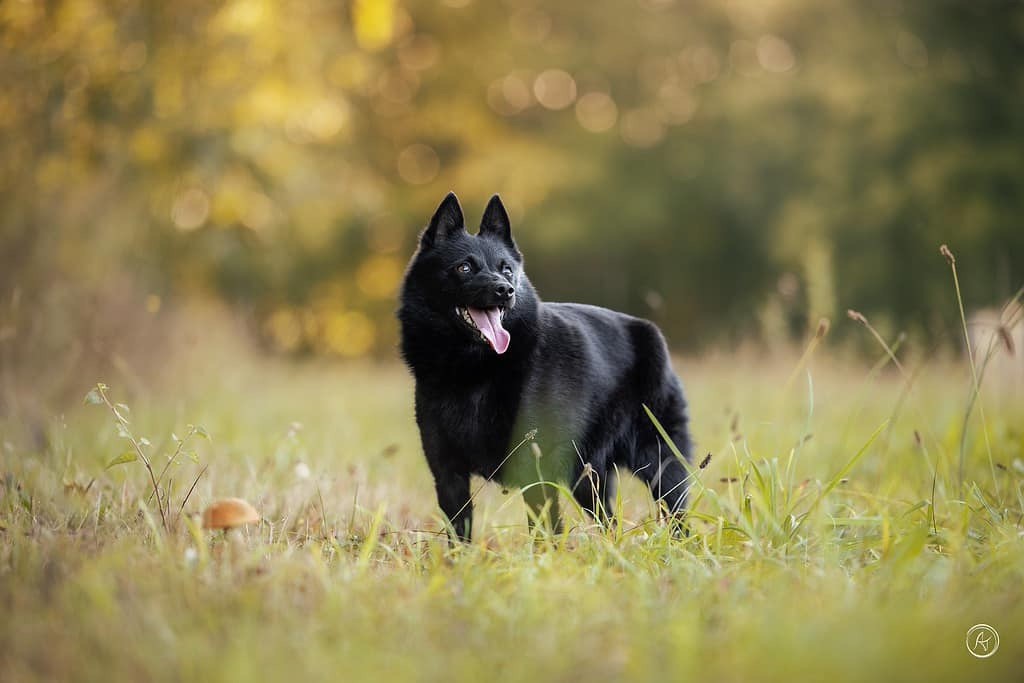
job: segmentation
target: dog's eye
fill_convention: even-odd
[[[467,261],[457,266],[457,272],[464,274],[469,274],[471,271],[471,266]]]
[[[513,274],[512,268],[507,264],[502,264],[501,268],[501,272],[507,277],[511,278]]]

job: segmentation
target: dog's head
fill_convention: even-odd
[[[463,336],[466,342],[490,349],[499,356],[508,350],[515,321],[522,316],[527,304],[533,304],[532,291],[522,269],[523,259],[512,237],[509,217],[499,197],[495,195],[488,203],[477,235],[467,233],[461,207],[454,193],[449,193],[440,204],[420,238],[419,248],[408,269],[403,288],[403,309],[413,304],[416,319],[400,314],[403,324],[425,323],[421,317],[429,311],[431,326]]]

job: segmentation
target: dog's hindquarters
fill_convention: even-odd
[[[635,446],[631,454],[633,471],[650,489],[652,494],[666,509],[672,517],[679,519],[686,508],[690,479],[689,464],[692,460],[692,443],[689,435],[687,409],[682,387],[672,368],[666,344],[657,327],[645,321],[639,321],[633,328],[634,345],[638,351],[636,373],[636,381],[641,390],[642,406],[638,406],[636,414]],[[665,439],[644,407],[648,408],[666,434],[671,445]],[[676,454],[677,450],[684,457],[682,462]]]

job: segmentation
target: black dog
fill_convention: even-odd
[[[616,464],[639,476],[678,522],[685,508],[688,488],[687,469],[664,442],[643,407],[648,407],[689,462],[691,451],[685,400],[659,329],[651,322],[590,305],[541,302],[523,271],[523,259],[512,238],[509,217],[497,195],[489,201],[477,236],[467,233],[458,199],[450,192],[442,202],[424,232],[404,278],[399,312],[402,353],[414,376],[416,416],[427,461],[434,476],[439,505],[459,537],[469,541],[472,525],[470,474],[493,478],[507,486],[520,486],[536,518],[543,512],[557,528],[559,521],[554,487],[536,482],[566,483],[581,506],[597,519],[606,519],[612,504]],[[524,443],[533,437],[540,450]]]

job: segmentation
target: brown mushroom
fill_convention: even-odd
[[[213,503],[204,510],[202,518],[202,526],[206,529],[222,529],[227,530],[248,524],[258,522],[260,518],[256,510],[247,502],[239,498],[226,498]]]

